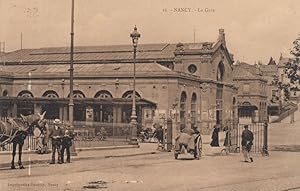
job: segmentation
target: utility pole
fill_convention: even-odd
[[[195,43],[196,30],[194,26],[193,31],[193,42]]]
[[[70,32],[71,37],[70,54],[70,69],[69,67],[70,75],[70,87],[69,104],[69,117],[70,127],[73,131],[74,130],[73,117],[74,102],[73,101],[73,74],[74,70],[73,65],[73,58],[74,40],[74,0],[72,0],[71,11],[71,34]],[[75,147],[75,142],[71,147],[71,152],[73,156],[75,156],[77,155]]]
[[[21,31],[20,42],[20,48],[22,51],[23,47],[23,36]]]

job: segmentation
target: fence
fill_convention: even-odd
[[[129,143],[131,135],[131,125],[127,123],[104,123],[96,122],[74,121],[74,131],[75,137],[73,142],[74,142],[76,148],[90,147],[113,146],[124,145]],[[27,136],[24,142],[23,150],[37,150],[38,148],[37,139],[31,135]],[[12,143],[0,148],[0,152],[2,150],[12,151]],[[48,119],[48,123],[51,127],[53,125],[53,121]],[[49,139],[48,148],[51,149],[51,141]],[[62,123],[66,124],[67,122]]]
[[[238,124],[234,130],[233,129],[232,138],[234,143],[235,151],[240,152],[242,147],[241,144],[242,133],[245,125],[248,125],[248,129],[253,132],[254,138],[253,142],[252,149],[251,151],[255,153],[259,153],[263,152],[264,144],[264,124],[262,123],[252,123],[250,124]]]

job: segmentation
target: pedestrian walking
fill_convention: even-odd
[[[246,125],[245,124],[244,129],[242,133],[242,140],[241,145],[242,143],[242,149],[245,161],[245,162],[249,162],[250,159],[250,162],[253,162],[253,158],[250,156],[250,152],[253,144],[253,140],[254,140],[253,134],[249,129],[248,125]]]
[[[52,142],[52,162],[51,160],[50,164],[55,164],[55,154],[57,151],[58,155],[58,163],[61,164],[61,148],[62,138],[64,134],[63,132],[63,128],[61,126],[61,121],[59,119],[55,119],[53,123],[54,125],[54,127],[50,129],[49,137],[51,138]]]
[[[230,131],[228,126],[225,126],[223,130],[225,133],[225,138],[223,146],[225,147],[225,151],[227,155],[228,152],[229,154],[231,143],[230,135],[231,137]]]
[[[156,127],[154,134],[155,134],[157,139],[158,139],[158,149],[157,147],[158,151],[161,147],[162,149],[164,148],[163,137],[164,135],[162,125],[158,125],[158,127]]]
[[[64,130],[64,135],[62,139],[61,156],[61,163],[64,163],[64,153],[66,149],[67,158],[66,162],[68,163],[72,162],[70,160],[70,148],[72,145],[72,141],[74,137],[74,135],[71,130],[70,127],[69,123],[66,128]]]
[[[211,137],[212,140],[210,144],[212,147],[219,147],[219,124],[215,124],[217,125],[214,125],[214,129]]]

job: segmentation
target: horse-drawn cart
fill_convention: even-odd
[[[200,133],[196,133],[198,134],[194,134],[191,136],[189,141],[186,141],[187,139],[185,141],[181,141],[180,137],[177,138],[176,141],[174,151],[174,155],[175,159],[178,159],[178,155],[187,153],[192,154],[195,159],[199,160],[202,154],[202,139]],[[182,134],[180,136],[186,136],[188,135]],[[191,142],[192,141],[194,142]]]

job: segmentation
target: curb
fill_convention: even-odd
[[[123,145],[121,146],[115,146],[99,147],[90,147],[76,148],[76,150],[77,152],[84,151],[102,150],[110,150],[121,149],[136,148],[140,148],[140,146],[138,145]]]
[[[141,146],[137,145],[124,145],[120,146],[114,146],[98,147],[90,147],[76,148],[76,152],[86,151],[101,150],[106,150],[123,149],[134,148],[138,148]],[[30,150],[24,150],[23,149],[22,154],[37,154],[36,151],[32,150],[28,151]],[[2,155],[12,155],[12,151],[1,151],[0,153],[0,157]],[[48,150],[51,151],[51,149]]]
[[[73,161],[88,160],[101,159],[114,158],[129,157],[138,156],[149,155],[156,154],[159,152],[153,151],[152,152],[148,152],[134,153],[130,154],[116,155],[108,155],[100,156],[92,157],[94,156],[88,157],[76,157],[71,160]],[[37,164],[48,164],[50,160],[51,159],[43,159],[41,160],[33,160],[29,162],[30,161],[23,161],[23,165],[25,166]],[[11,163],[4,163],[0,164],[0,169],[9,168],[10,168]],[[137,147],[132,147],[135,148]],[[116,149],[118,148],[113,148]]]

